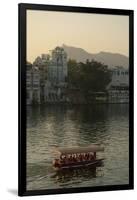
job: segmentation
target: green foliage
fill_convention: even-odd
[[[75,60],[69,60],[68,63],[68,82],[70,87],[74,87],[79,88],[80,74],[80,70],[78,64]]]
[[[111,80],[111,74],[109,70],[108,71],[108,66],[98,62],[94,61],[95,60],[90,61],[86,60],[88,61],[85,63],[78,63],[74,60],[69,60],[68,63],[68,82],[70,87],[80,88],[84,93],[93,92],[98,92],[105,91],[107,86]]]

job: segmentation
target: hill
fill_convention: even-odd
[[[87,59],[91,60],[93,59],[97,61],[105,64],[108,65],[109,68],[113,68],[115,66],[123,66],[124,68],[128,68],[129,64],[129,58],[126,56],[121,54],[108,52],[100,52],[96,54],[93,54],[88,52],[81,48],[74,47],[68,46],[64,44],[62,46],[68,55],[68,58],[74,59],[78,62],[86,62]]]

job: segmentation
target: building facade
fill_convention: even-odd
[[[66,97],[65,93],[67,85],[67,78],[68,74],[67,65],[67,55],[64,50],[64,49],[60,47],[57,47],[52,51],[51,56],[47,54],[41,54],[43,55],[37,57],[33,63],[33,65],[32,65],[28,63],[27,66],[27,104],[32,104],[39,103],[37,104],[48,103],[61,102],[66,101]]]
[[[26,78],[26,92],[27,100],[26,98],[27,104],[27,105],[34,104],[40,104],[40,76],[39,69],[37,67],[33,67],[31,64],[27,63]]]
[[[122,67],[116,67],[112,69],[112,79],[110,83],[107,88],[108,92],[108,101],[111,103],[128,103],[129,101],[129,73],[128,69],[126,69]]]
[[[57,47],[52,51],[51,56],[51,58],[48,66],[47,75],[47,79],[45,83],[45,102],[61,102],[66,101],[66,97],[65,93],[67,85],[67,78],[68,74],[67,63],[67,55],[63,48],[59,47]]]
[[[41,103],[44,103],[45,99],[45,92],[44,94],[45,90],[45,84],[47,80],[48,68],[48,67],[50,63],[50,56],[47,54],[42,54],[42,55],[37,57],[33,63],[33,66],[38,68],[40,76],[40,99]]]
[[[59,47],[56,47],[52,52],[51,60],[50,63],[48,67],[48,81],[52,82],[54,85],[58,85],[62,84],[61,85],[66,82],[67,74],[68,76],[67,67],[67,55],[63,48]]]

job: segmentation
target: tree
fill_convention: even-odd
[[[95,92],[104,91],[106,90],[106,86],[108,85],[111,80],[111,73],[108,69],[108,66],[101,63],[97,62],[93,60],[91,62],[87,61],[86,64],[81,63],[81,67],[83,79],[81,82],[81,86],[84,90],[89,91]]]
[[[80,75],[80,69],[77,62],[75,60],[71,60],[71,58],[68,62],[68,83],[70,87],[74,87],[78,88],[79,87]]]
[[[101,63],[94,60],[90,61],[88,59],[86,63],[78,63],[74,60],[69,60],[68,63],[68,79],[69,85],[79,88],[85,93],[94,92],[103,92],[106,90],[106,86],[108,85],[111,80],[111,73],[107,65]]]

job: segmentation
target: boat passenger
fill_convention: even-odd
[[[91,154],[90,153],[89,159],[92,160],[94,159],[93,155]]]
[[[81,160],[86,161],[86,154],[81,155],[83,156],[83,159]]]
[[[80,154],[79,156],[79,160],[80,162],[83,161],[83,155]]]
[[[61,156],[60,162],[63,164],[67,163],[66,162],[66,156],[62,157]]]
[[[64,164],[68,164],[69,162],[69,160],[67,156],[65,156],[64,159]]]
[[[73,161],[73,158],[71,154],[69,159],[70,163],[74,162]]]
[[[86,162],[88,159],[87,160],[88,156],[86,152],[85,157]]]
[[[87,153],[87,160],[89,160],[89,153]]]
[[[78,161],[76,160],[76,156],[74,154],[72,157],[73,162],[74,162]]]
[[[54,164],[55,167],[59,167],[60,165],[60,163],[59,159],[55,159]]]
[[[79,162],[79,155],[76,154],[76,158],[75,156],[76,162]]]

